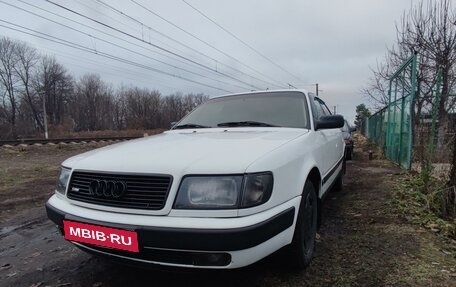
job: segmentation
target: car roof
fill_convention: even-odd
[[[303,95],[307,95],[308,94],[307,90],[303,89],[277,89],[275,90],[261,90],[244,92],[228,94],[215,96],[210,99],[213,99],[227,97],[245,95],[265,94],[270,94],[280,92],[299,92],[305,94]]]

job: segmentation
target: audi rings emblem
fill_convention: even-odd
[[[127,186],[125,182],[123,181],[101,180],[94,180],[90,183],[89,190],[90,194],[93,196],[111,198],[116,198],[114,199],[120,198],[126,194],[127,190]]]

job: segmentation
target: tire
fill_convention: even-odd
[[[290,254],[292,259],[291,264],[295,269],[302,270],[310,264],[315,250],[315,243],[318,220],[318,200],[316,190],[312,182],[307,181],[304,188],[298,214],[293,240],[290,246]]]
[[[353,148],[349,148],[351,149],[348,149],[346,157],[346,160],[352,160],[353,158]]]
[[[341,174],[336,180],[336,181],[333,187],[333,191],[338,192],[344,191],[343,190],[343,175]]]
[[[346,170],[346,164],[345,159],[343,162],[342,171],[341,171],[332,188],[333,191],[338,192],[342,192],[343,190],[343,180]]]

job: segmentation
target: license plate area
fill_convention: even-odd
[[[137,233],[134,231],[114,228],[90,224],[66,220],[63,220],[64,230],[64,238],[71,241],[90,244],[110,248],[132,252],[137,253],[139,252]]]

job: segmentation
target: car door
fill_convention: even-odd
[[[337,129],[323,129],[316,131],[317,134],[323,148],[321,159],[324,181],[323,179],[323,184],[325,184],[325,179],[330,177],[333,170],[339,161],[342,157],[343,153],[343,147],[341,135],[341,131],[338,127]],[[313,97],[313,103],[316,113],[317,120],[322,116],[331,115],[331,112],[323,101],[317,97]]]

